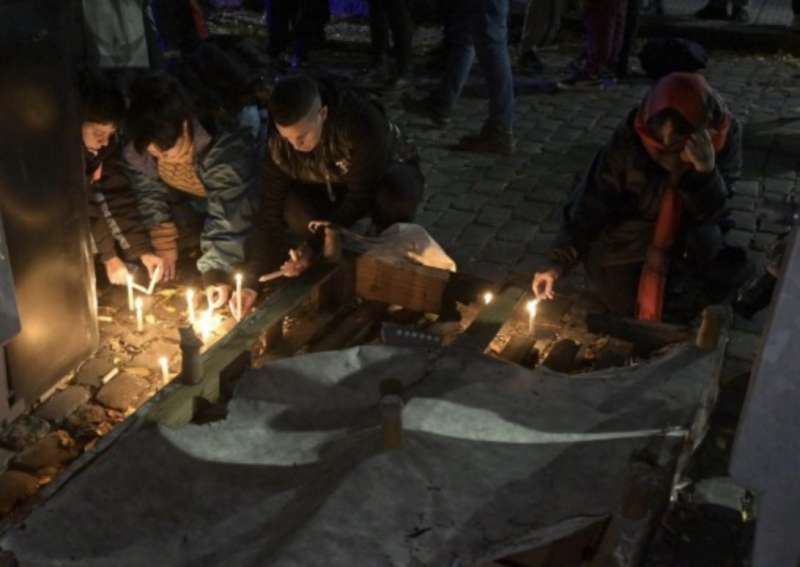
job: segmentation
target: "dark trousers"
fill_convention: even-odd
[[[614,66],[621,48],[625,31],[625,24],[627,9],[627,0],[593,0],[586,3],[584,9],[584,22],[586,30],[586,43],[587,49],[586,72],[593,75],[597,74]]]
[[[634,47],[639,25],[639,17],[643,0],[627,0],[626,12],[621,40],[618,51],[616,54],[616,71],[617,75],[623,77],[627,75],[629,71],[629,60]]]
[[[793,0],[792,5],[794,15],[800,15],[800,0]]]
[[[389,45],[389,32],[391,29],[392,41],[397,59],[398,74],[403,75],[408,74],[412,53],[413,24],[407,0],[369,0],[369,6],[371,41],[374,61],[378,62],[382,61]]]
[[[528,0],[520,45],[521,51],[527,50],[555,43],[557,37],[560,30],[561,24],[564,0]]]
[[[398,222],[412,222],[424,192],[424,178],[417,164],[408,163],[396,163],[389,166],[382,180],[378,185],[368,214],[379,232]],[[303,239],[310,239],[313,235],[308,229],[309,222],[313,220],[331,220],[346,197],[347,189],[342,186],[335,186],[335,200],[332,202],[324,185],[296,184],[291,190],[285,204],[284,218],[291,234]]]
[[[512,131],[514,98],[512,72],[507,40],[508,28],[509,0],[471,0],[464,2],[457,2],[458,6],[448,6],[448,14],[445,29],[445,39],[448,51],[446,68],[438,94],[437,106],[448,113],[459,98],[468,79],[476,53],[483,72],[489,98],[489,116],[484,125],[492,129],[507,132]]]
[[[267,16],[269,28],[269,54],[274,57],[287,50],[294,41],[298,42],[300,49],[304,51],[308,44],[324,36],[324,29],[330,17],[330,13],[328,0],[267,0]]]

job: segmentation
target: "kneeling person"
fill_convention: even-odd
[[[390,121],[379,104],[348,89],[340,89],[328,83],[299,75],[283,79],[275,87],[269,105],[272,123],[267,148],[263,203],[251,244],[252,275],[280,268],[288,276],[297,276],[310,266],[318,244],[312,231],[315,225],[329,223],[349,227],[361,218],[369,217],[378,233],[396,222],[411,222],[424,191],[424,181],[414,147],[404,141],[398,127]],[[291,237],[301,243],[287,261]]]

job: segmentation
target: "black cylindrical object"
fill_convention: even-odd
[[[183,384],[198,384],[202,378],[202,368],[200,364],[200,350],[204,343],[198,338],[192,326],[189,325],[179,328],[180,340],[180,347],[182,358],[182,366],[180,379]]]

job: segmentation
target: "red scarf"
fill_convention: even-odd
[[[634,126],[647,152],[653,159],[666,149],[659,139],[654,137],[647,126],[649,120],[664,110],[672,109],[678,112],[695,128],[709,127],[714,148],[718,153],[725,145],[731,121],[730,113],[724,113],[719,123],[707,125],[706,99],[711,95],[711,89],[703,76],[692,73],[673,73],[662,79],[651,91],[643,102],[636,116]],[[669,257],[681,220],[682,202],[676,186],[679,176],[673,175],[661,199],[652,242],[648,248],[640,279],[637,299],[639,320],[661,321],[665,287],[669,264]]]

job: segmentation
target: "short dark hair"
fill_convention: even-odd
[[[79,86],[81,114],[81,122],[89,122],[118,125],[125,116],[125,101],[121,91],[117,88],[111,80],[97,71],[92,70],[81,73]]]
[[[273,89],[268,105],[269,112],[272,119],[278,126],[291,126],[306,117],[311,111],[316,101],[320,99],[320,93],[318,84],[316,80],[305,75],[293,75],[280,80]]]
[[[175,145],[183,132],[183,124],[187,121],[191,128],[194,111],[192,103],[178,81],[169,75],[157,74],[137,79],[130,88],[131,101],[127,121],[127,133],[136,151],[142,153],[151,143],[162,150],[167,150]]]

